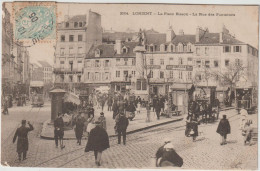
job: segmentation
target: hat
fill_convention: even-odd
[[[223,118],[226,119],[226,115],[223,115]]]
[[[164,142],[167,143],[171,142],[170,138],[169,137],[165,137],[167,138],[164,138]]]
[[[100,121],[96,121],[95,120],[94,124],[98,125],[102,123]]]
[[[166,149],[173,149],[174,147],[172,143],[168,143],[163,147]]]
[[[26,124],[26,120],[22,120],[21,124],[22,122],[22,124]]]
[[[104,115],[103,111],[102,113],[101,111],[100,115]]]

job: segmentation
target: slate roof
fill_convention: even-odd
[[[180,44],[178,43],[188,44],[189,42],[193,44],[195,43],[195,35],[176,35],[171,42],[176,45]]]
[[[201,37],[200,41],[197,43],[195,44],[220,44],[218,43],[223,44],[239,44],[244,43],[234,38],[229,35],[225,34],[223,34],[223,43],[220,43],[219,39],[220,35],[219,33],[207,33],[202,37]]]
[[[135,52],[133,52],[133,50],[136,46],[139,43],[137,42],[124,42],[126,43],[122,43],[122,49],[124,46],[128,48],[128,52],[126,53],[117,54],[116,51],[115,49],[114,51],[114,44],[104,44],[96,46],[92,46],[86,58],[95,58],[95,52],[98,48],[100,51],[100,58],[104,58],[119,57],[135,57]]]
[[[39,64],[43,67],[52,67],[48,62],[44,61],[38,61]]]
[[[135,35],[137,35],[137,33],[132,33],[120,32],[110,33],[106,32],[108,33],[103,33],[102,36],[102,38],[104,42],[115,41],[118,39],[124,41],[127,39],[133,39],[131,38]]]
[[[146,34],[146,44],[150,45],[151,44],[155,44],[159,45],[165,43],[166,43],[166,34],[160,33],[156,33],[154,34]]]
[[[75,22],[86,21],[86,15],[74,15],[76,16],[71,16],[73,17],[69,18],[69,22]]]

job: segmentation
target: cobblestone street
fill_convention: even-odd
[[[250,146],[244,146],[241,132],[238,128],[239,122],[239,116],[234,109],[229,111],[221,112],[227,114],[229,118],[231,126],[231,133],[228,137],[228,145],[220,146],[220,137],[216,132],[218,122],[211,124],[201,124],[199,127],[199,136],[196,142],[192,142],[192,138],[186,137],[184,136],[185,126],[185,121],[181,121],[149,129],[139,132],[127,135],[127,142],[126,146],[117,144],[117,138],[110,138],[110,148],[103,152],[101,167],[108,168],[135,168],[154,167],[154,157],[157,150],[162,144],[162,140],[166,137],[170,137],[175,147],[175,149],[184,160],[184,164],[182,168],[189,169],[256,169],[257,167],[257,144]],[[7,161],[11,166],[44,167],[88,168],[92,168],[96,167],[94,160],[93,152],[89,153],[85,153],[84,151],[86,140],[84,140],[81,146],[77,145],[76,140],[70,140],[64,141],[65,149],[55,148],[54,141],[40,139],[39,136],[41,125],[35,123],[35,130],[29,134],[30,146],[28,154],[28,159],[19,163],[17,159],[16,148],[16,144],[11,143],[12,137],[7,139],[5,144],[1,147],[5,156],[2,156],[3,161]],[[256,122],[256,115],[249,115]]]

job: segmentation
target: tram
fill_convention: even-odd
[[[30,84],[30,89],[31,101],[31,105],[34,106],[42,107],[44,104],[43,88],[44,84],[43,81],[31,81]]]

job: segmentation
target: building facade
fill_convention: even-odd
[[[48,62],[44,61],[38,61],[38,62],[41,66],[43,70],[43,80],[44,84],[53,83],[53,68]]]

